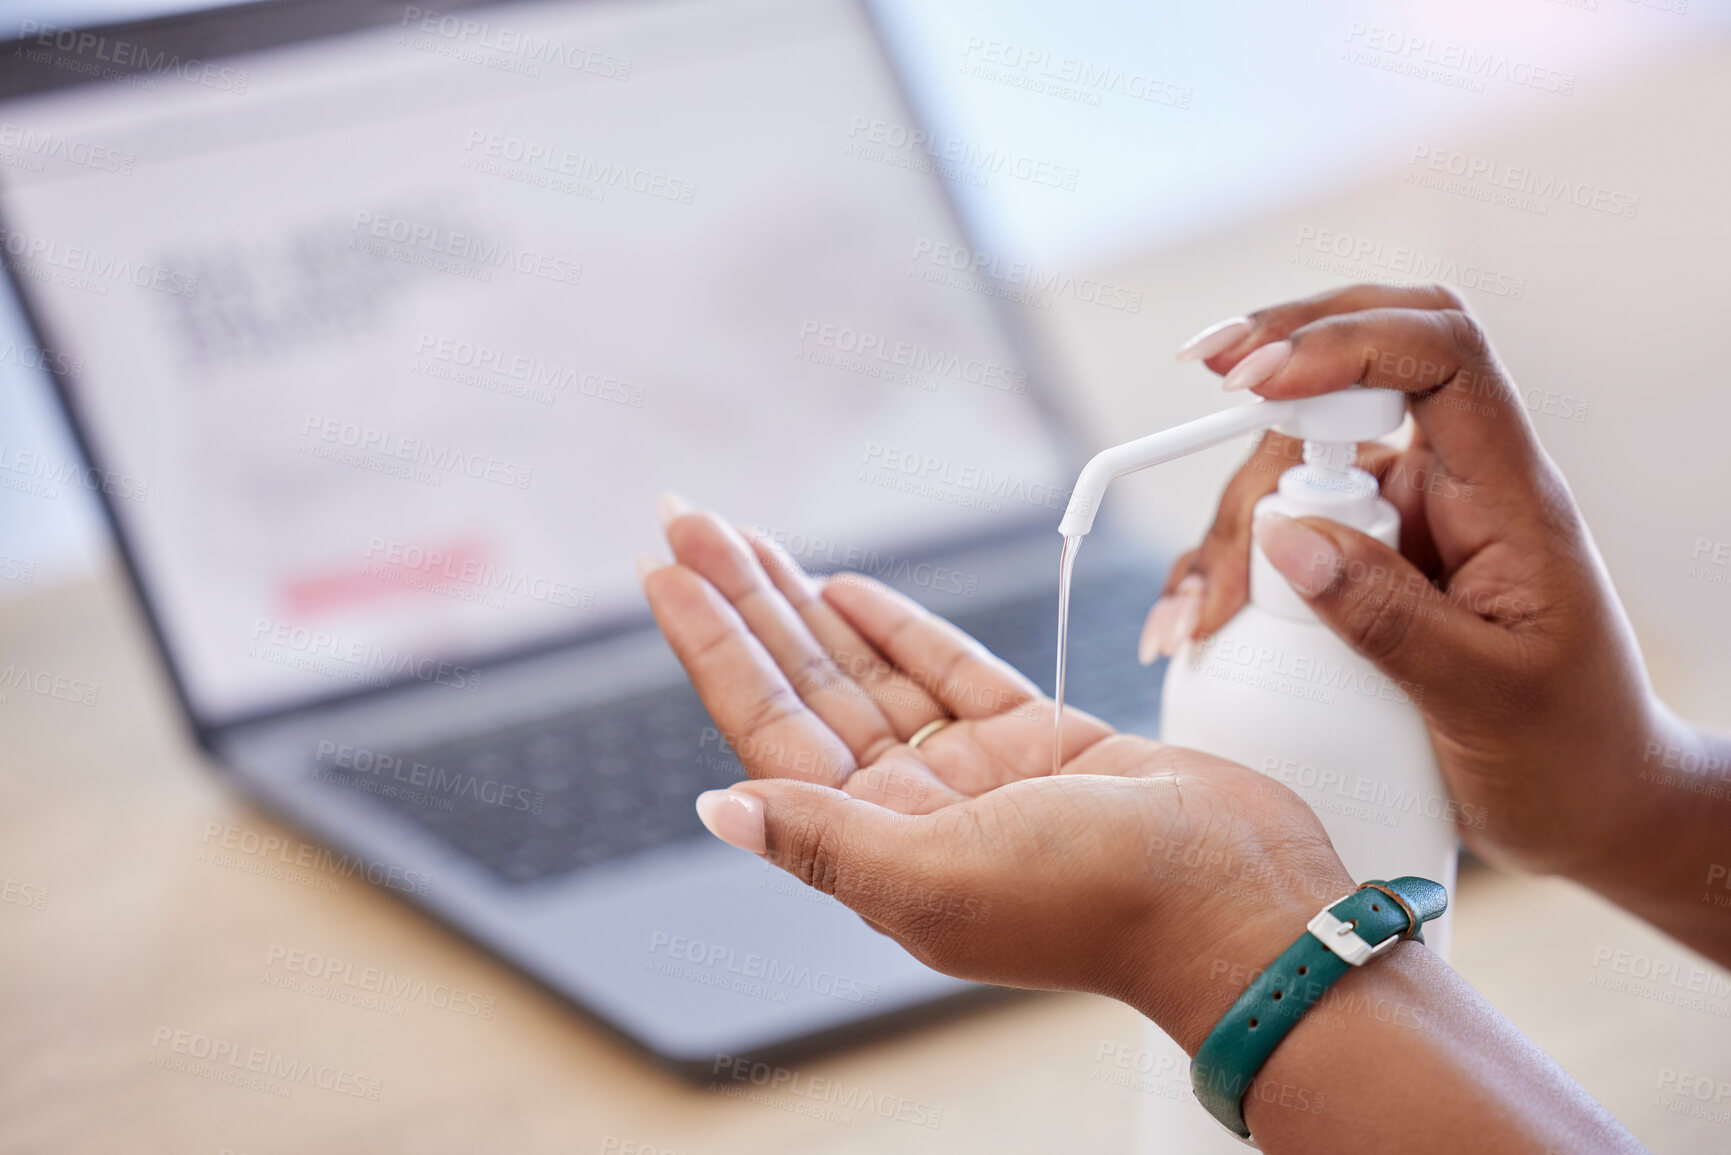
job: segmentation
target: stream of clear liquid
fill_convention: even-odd
[[[1069,604],[1075,558],[1082,541],[1082,535],[1066,535],[1063,539],[1063,546],[1060,564],[1060,577],[1056,656],[1053,765],[1053,774],[1061,772],[1063,760],[1063,721]]]

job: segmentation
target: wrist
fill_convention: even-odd
[[[1616,845],[1626,852],[1583,861],[1569,876],[1721,963],[1731,959],[1731,923],[1712,888],[1726,874],[1725,830],[1731,819],[1731,741],[1703,733],[1677,717],[1655,699],[1641,748],[1629,756],[1619,780],[1622,790],[1617,800],[1615,825],[1600,845]]]
[[[1643,765],[1653,749],[1663,749],[1675,742],[1664,706],[1649,693],[1623,696],[1601,708],[1601,724],[1582,731],[1580,740],[1557,742],[1553,733],[1562,723],[1545,722],[1525,742],[1511,735],[1510,749],[1500,752],[1485,770],[1484,779],[1492,783],[1476,801],[1489,824],[1465,831],[1465,841],[1489,861],[1530,873],[1562,877],[1601,890],[1623,866],[1622,856],[1604,854],[1604,847],[1636,841],[1645,844],[1652,818],[1652,772]],[[1451,792],[1461,789],[1462,775],[1457,771],[1450,781]]]
[[[1591,815],[1569,834],[1569,852],[1552,872],[1605,894],[1619,891],[1630,885],[1630,868],[1639,865],[1643,883],[1650,883],[1652,866],[1646,855],[1606,855],[1604,846],[1662,847],[1679,837],[1679,818],[1703,801],[1686,790],[1666,788],[1680,784],[1698,761],[1700,736],[1650,694],[1641,709],[1639,725],[1627,728],[1627,740],[1605,751],[1605,762],[1596,782],[1598,789],[1588,792]]]
[[[1133,941],[1129,991],[1121,998],[1159,1026],[1191,1056],[1247,986],[1301,934],[1317,911],[1354,889],[1355,883],[1337,858],[1301,872],[1273,873],[1208,892],[1207,897],[1176,919],[1169,911],[1156,915]]]

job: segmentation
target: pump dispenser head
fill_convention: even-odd
[[[1324,480],[1332,473],[1339,475],[1343,484],[1348,480],[1358,442],[1384,436],[1401,427],[1405,412],[1405,394],[1396,391],[1355,387],[1304,399],[1272,401],[1258,400],[1101,451],[1082,470],[1058,529],[1067,538],[1084,536],[1090,531],[1109,483],[1119,477],[1181,457],[1241,435],[1270,427],[1305,441],[1305,468]]]

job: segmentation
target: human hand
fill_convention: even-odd
[[[719,518],[664,498],[663,519],[676,564],[640,563],[643,585],[660,627],[753,781],[702,796],[698,810],[712,831],[842,901],[930,966],[959,977],[1014,986],[1089,991],[1129,1001],[1192,1052],[1239,992],[1221,958],[1259,966],[1288,945],[1318,908],[1353,887],[1310,807],[1286,787],[1224,760],[1120,733],[1080,711],[1065,711],[1062,772],[1052,774],[1053,706],[1031,683],[958,629],[875,582],[849,574],[819,583],[766,541],[749,542]],[[929,722],[955,719],[912,749],[906,742]]]
[[[1252,525],[1252,507],[1299,458],[1300,442],[1271,432],[1229,485],[1205,542],[1175,564],[1144,632],[1143,660],[1219,629],[1246,602],[1252,537],[1322,620],[1390,677],[1423,690],[1417,697],[1450,791],[1480,819],[1461,833],[1488,858],[1591,880],[1607,845],[1646,809],[1630,798],[1632,773],[1660,722],[1637,646],[1594,544],[1563,478],[1537,441],[1518,391],[1459,298],[1448,289],[1361,285],[1266,309],[1201,334],[1179,353],[1226,375],[1226,388],[1250,388],[1270,400],[1311,396],[1357,384],[1407,391],[1416,430],[1406,450],[1369,442],[1360,447],[1359,465],[1374,474],[1402,517],[1399,551],[1332,521],[1265,516]]]

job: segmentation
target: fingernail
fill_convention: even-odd
[[[1284,515],[1270,512],[1258,516],[1253,525],[1253,538],[1273,565],[1302,596],[1314,596],[1329,586],[1338,573],[1342,560],[1341,552],[1332,540]]]
[[[1251,389],[1261,385],[1284,365],[1292,353],[1291,341],[1281,340],[1260,347],[1241,360],[1227,375],[1222,383],[1225,391],[1237,391]]]
[[[640,586],[644,585],[649,575],[659,569],[665,567],[668,563],[648,554],[638,554],[635,560],[635,572]]]
[[[658,497],[656,507],[659,521],[664,530],[677,518],[690,511],[691,505],[680,495],[673,492],[665,492]]]
[[[1248,335],[1252,327],[1251,323],[1246,317],[1238,316],[1210,325],[1186,340],[1177,350],[1176,360],[1181,363],[1208,359],[1229,348]]]
[[[1184,579],[1176,590],[1173,599],[1176,608],[1160,641],[1160,653],[1164,656],[1174,656],[1195,630],[1201,612],[1207,581],[1201,574],[1191,574]]]
[[[1160,655],[1161,642],[1168,622],[1176,611],[1173,597],[1162,597],[1156,601],[1145,622],[1138,644],[1138,659],[1141,665],[1148,666]]]
[[[714,836],[731,845],[761,855],[765,853],[766,847],[764,809],[760,799],[730,790],[712,790],[701,793],[695,800],[696,811],[704,825]]]

